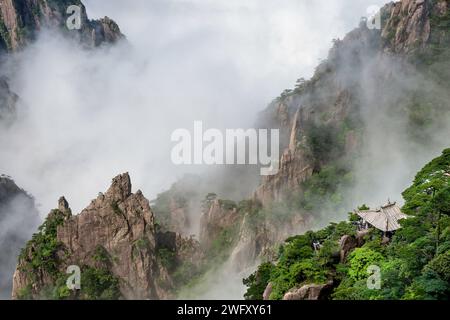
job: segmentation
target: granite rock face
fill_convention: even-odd
[[[80,43],[81,47],[90,48],[98,47],[107,44],[113,44],[125,38],[119,27],[114,21],[107,17],[97,20],[90,20],[87,15],[85,7],[80,0],[0,0],[0,56],[9,53],[14,53],[23,49],[37,38],[40,32],[46,29],[55,30],[62,33]],[[18,107],[19,97],[11,90],[7,79],[3,77],[0,80],[0,126],[9,125],[14,121]],[[79,29],[69,30],[66,23],[73,13],[67,9],[73,5],[80,7],[80,20],[81,24]]]
[[[381,83],[391,81],[394,70],[389,63],[384,63],[384,57],[395,59],[398,66],[413,54],[432,52],[437,52],[450,44],[448,25],[450,10],[450,0],[403,0],[385,5],[380,11],[381,21],[381,29],[369,29],[363,21],[358,28],[348,33],[342,40],[335,40],[327,59],[318,66],[313,77],[308,82],[300,78],[295,89],[284,93],[270,104],[260,117],[258,125],[263,128],[273,128],[280,129],[280,163],[278,175],[265,176],[254,194],[254,198],[266,205],[273,201],[282,201],[289,192],[301,191],[301,184],[330,162],[317,156],[311,148],[311,131],[307,129],[312,126],[339,128],[344,123],[357,123],[362,121],[360,115],[366,93],[362,90],[361,83],[370,71],[374,80],[373,87],[382,86]],[[343,155],[355,153],[362,144],[361,127],[348,128],[345,133],[336,131],[341,136]],[[370,70],[370,64],[374,62],[381,67]],[[415,69],[410,64],[403,69]],[[333,155],[335,160],[340,156]]]
[[[112,20],[107,17],[97,20],[89,20],[87,16],[85,7],[80,0],[0,0],[0,50],[12,52],[22,49],[29,42],[35,40],[39,32],[46,28],[55,28],[59,30],[63,30],[67,35],[76,38],[83,44],[89,47],[93,47],[98,46],[104,43],[113,43],[124,37],[123,36],[117,24]],[[71,17],[72,12],[66,10],[73,5],[81,7],[80,15],[81,23],[80,29],[69,30],[66,25],[67,20]]]
[[[241,217],[236,207],[227,207],[227,205],[221,202],[221,200],[216,199],[211,202],[202,215],[200,222],[200,242],[205,250],[205,251],[209,251],[214,241],[222,232],[232,230],[237,228],[241,222]]]
[[[175,259],[192,259],[201,260],[197,242],[192,239],[186,239],[174,233],[166,234],[159,233],[156,229],[153,213],[147,200],[140,191],[132,194],[130,176],[126,173],[114,178],[111,186],[106,193],[100,195],[85,209],[79,215],[72,215],[71,211],[65,198],[60,198],[57,210],[53,210],[46,220],[62,219],[56,230],[56,240],[58,244],[58,248],[53,257],[59,271],[64,272],[69,265],[79,265],[83,273],[83,267],[100,268],[106,269],[109,273],[119,280],[120,296],[125,299],[158,299],[170,297],[172,284],[169,267],[162,261],[159,253],[161,249],[173,253]],[[13,298],[19,298],[23,289],[32,286],[32,298],[38,298],[44,288],[55,284],[55,279],[43,268],[33,270],[34,279],[30,279],[30,274],[25,270],[37,249],[31,240],[18,264],[14,277]],[[99,251],[104,258],[99,260]]]
[[[273,290],[273,284],[270,282],[269,282],[263,293],[263,300],[269,300],[270,298],[270,296]]]
[[[382,11],[383,18],[384,18],[382,31],[381,35],[385,52],[407,55],[419,51],[428,50],[431,43],[441,45],[448,44],[450,40],[446,32],[442,32],[446,25],[439,22],[440,19],[448,19],[448,13],[450,6],[450,2],[446,0],[404,0],[397,2],[393,2],[385,6]]]
[[[326,300],[331,292],[333,283],[329,282],[330,283],[317,285],[318,284],[308,284],[303,286],[299,288],[292,289],[284,295],[283,300]]]
[[[289,195],[300,196],[305,182],[328,166],[338,163],[343,167],[363,144],[363,132],[371,122],[377,127],[385,125],[374,118],[361,118],[362,110],[372,116],[372,111],[384,114],[395,113],[399,101],[383,100],[391,88],[396,88],[395,81],[403,64],[395,60],[382,64],[386,57],[402,60],[409,55],[429,48],[431,41],[435,44],[449,43],[448,33],[441,33],[436,20],[449,15],[450,1],[438,0],[402,0],[385,6],[382,10],[382,30],[370,30],[364,24],[349,33],[341,40],[336,40],[327,59],[320,64],[311,80],[299,82],[295,90],[276,99],[262,114],[258,128],[280,128],[280,170],[276,175],[264,177],[255,192],[248,197],[248,206],[235,205],[230,202],[214,199],[201,211],[200,201],[207,192],[217,192],[214,188],[203,190],[197,181],[187,188],[176,188],[159,203],[161,215],[158,219],[165,220],[167,230],[160,232],[149,204],[140,192],[133,194],[128,174],[116,177],[110,189],[95,200],[78,216],[71,215],[67,201],[60,198],[58,216],[65,222],[57,229],[57,239],[65,249],[56,254],[64,258],[66,251],[70,253],[66,261],[58,266],[62,272],[68,264],[82,264],[98,268],[99,262],[92,258],[99,248],[106,251],[112,262],[106,266],[110,272],[119,278],[122,297],[148,299],[169,297],[173,280],[169,268],[163,263],[158,250],[175,254],[177,259],[194,264],[204,258],[201,251],[210,251],[217,239],[231,244],[230,259],[234,268],[240,271],[250,268],[263,256],[272,261],[276,261],[276,254],[271,258],[271,249],[291,235],[301,233],[311,228],[316,212],[304,207],[281,219],[275,217],[267,218],[274,210],[273,203],[290,203]],[[15,30],[26,21],[36,31],[53,22],[61,27],[66,18],[55,5],[55,1],[33,0],[22,1],[21,14],[14,10],[18,1],[9,0],[2,11],[2,22],[9,27],[1,30]],[[84,14],[84,27],[74,34],[87,46],[97,46],[107,42],[114,42],[121,38],[120,32],[109,18],[90,22]],[[285,300],[326,299],[332,284],[305,284],[286,293]],[[9,36],[2,36],[1,40],[6,50],[14,51],[24,45],[34,35],[20,36],[20,32],[8,31]],[[14,296],[31,283],[20,267],[32,256],[33,246],[19,263],[14,281]],[[362,245],[364,238],[359,233],[357,237],[346,236],[341,240],[340,257],[343,262],[354,248]],[[34,270],[39,280],[33,283],[35,293],[54,279],[43,270]],[[190,234],[196,217],[201,214],[199,243],[191,238],[184,238],[179,233]],[[314,135],[330,132],[320,137],[324,145],[314,146]],[[234,177],[225,184],[237,187],[242,181]],[[26,13],[35,7],[43,9],[39,15]],[[271,289],[269,285],[264,296],[269,297]],[[408,118],[406,111],[402,110],[402,119]],[[200,195],[190,194],[194,191],[201,190]],[[377,102],[373,109],[372,94]],[[371,96],[365,90],[368,86]],[[17,16],[27,17],[21,20]]]
[[[123,280],[121,286],[121,292],[125,298],[157,298],[160,294],[154,281],[157,276],[154,270],[165,272],[158,268],[155,254],[156,248],[154,221],[153,215],[148,201],[139,190],[136,194],[131,194],[131,182],[127,173],[114,178],[111,186],[105,194],[100,196],[78,215],[71,218],[58,228],[57,238],[67,249],[71,254],[69,264],[90,264],[97,248],[102,247],[118,262],[111,266],[112,273]],[[143,242],[144,246],[135,246],[139,242]]]
[[[344,235],[340,240],[340,260],[343,264],[344,263],[350,252],[357,247],[358,247],[358,240],[353,237],[349,235]]]
[[[284,221],[278,223],[268,218],[260,217],[257,221],[253,216],[253,212],[245,212],[242,222],[239,227],[238,237],[235,245],[231,253],[230,260],[233,267],[237,272],[245,272],[254,266],[254,262],[263,258],[272,261],[276,261],[277,253],[273,248],[278,244],[283,243],[285,239],[294,234],[299,234],[304,232],[310,228],[310,217],[301,213],[293,214]]]

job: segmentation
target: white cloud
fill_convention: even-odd
[[[140,188],[150,197],[168,187],[187,168],[175,168],[170,163],[170,134],[175,128],[191,127],[194,120],[203,120],[209,127],[232,128],[252,125],[257,113],[285,88],[292,87],[297,78],[310,76],[319,59],[325,58],[333,38],[340,37],[357,25],[367,6],[383,2],[354,0],[347,1],[327,0],[211,1],[85,0],[91,18],[108,15],[117,21],[131,45],[85,53],[53,33],[46,33],[34,44],[9,63],[9,74],[12,80],[12,87],[21,97],[28,108],[15,128],[0,136],[1,157],[0,170],[14,177],[19,184],[36,196],[38,202],[42,203],[42,215],[54,207],[59,196],[65,194],[76,212],[83,208],[98,192],[106,189],[112,176],[130,170],[135,188]]]

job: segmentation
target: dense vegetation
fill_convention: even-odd
[[[21,263],[20,268],[30,277],[31,283],[35,283],[39,289],[36,293],[29,284],[18,293],[18,299],[54,299],[58,300],[63,299],[87,299],[92,300],[99,299],[103,300],[120,298],[119,281],[108,269],[107,266],[110,262],[110,258],[105,249],[101,247],[97,248],[93,258],[99,265],[105,265],[100,267],[83,266],[81,269],[81,290],[78,292],[70,291],[66,283],[69,276],[62,267],[67,257],[67,253],[62,243],[57,240],[57,227],[63,224],[68,215],[70,215],[70,211],[65,212],[55,209],[50,214],[21,252],[19,259]],[[45,284],[39,283],[38,276],[44,276],[51,278],[51,284]]]
[[[376,299],[448,299],[450,292],[450,149],[446,149],[443,154],[424,167],[417,175],[411,187],[404,191],[405,204],[402,210],[410,217],[401,221],[402,228],[396,231],[389,243],[383,245],[381,232],[374,229],[364,236],[364,244],[358,248],[354,249],[344,261],[339,260],[339,239],[344,235],[355,235],[356,231],[353,222],[356,216],[350,215],[349,221],[331,225],[317,232],[310,231],[305,234],[288,239],[281,249],[276,263],[266,262],[259,266],[258,270],[243,282],[248,288],[245,299],[261,299],[268,282],[272,283],[273,288],[270,299],[281,299],[289,289],[309,283],[322,284],[334,280],[334,291],[329,298],[347,300]],[[381,271],[381,286],[380,290],[368,288],[367,282],[370,275],[367,270],[370,265],[378,265]],[[321,250],[313,251],[312,241],[319,241],[322,245]]]
[[[58,271],[58,266],[60,259],[57,255],[58,250],[63,246],[57,240],[57,227],[63,223],[65,219],[65,214],[58,210],[53,210],[49,215],[43,224],[39,227],[38,232],[33,235],[31,240],[27,244],[25,248],[21,252],[19,259],[25,263],[22,267],[25,271],[30,271],[39,269],[52,276],[56,276]],[[30,276],[35,273],[30,272]]]
[[[110,271],[105,268],[96,268],[85,266],[82,270],[81,276],[82,274],[81,283],[82,283],[80,295],[80,299],[97,300],[116,300],[120,298],[121,294],[119,288],[119,279],[113,275]]]
[[[65,275],[59,273],[58,266],[61,262],[61,257],[58,256],[58,251],[63,249],[62,244],[57,241],[57,227],[63,223],[65,218],[65,214],[58,210],[53,210],[41,226],[39,227],[38,232],[33,235],[32,238],[22,250],[19,257],[21,263],[20,267],[23,272],[26,272],[32,282],[38,281],[37,276],[37,272],[45,274],[55,281],[56,286],[55,290],[48,288],[38,293],[40,297],[57,298],[70,295],[70,292],[61,289],[65,283]],[[18,295],[18,299],[29,299],[33,298],[33,294],[31,286],[27,286],[20,291]]]

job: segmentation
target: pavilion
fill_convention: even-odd
[[[401,219],[407,218],[407,215],[403,213],[400,208],[396,203],[391,203],[389,200],[388,203],[376,210],[360,210],[354,211],[358,216],[362,218],[363,222],[366,222],[372,226],[384,232],[391,232],[401,228],[401,225],[397,222]]]

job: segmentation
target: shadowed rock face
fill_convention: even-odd
[[[404,0],[384,6],[381,11],[382,21],[381,30],[370,30],[364,22],[357,28],[349,33],[341,40],[337,40],[330,51],[327,59],[318,66],[314,75],[310,80],[301,82],[296,89],[277,98],[260,115],[258,126],[262,128],[280,128],[280,148],[281,154],[279,172],[275,175],[263,177],[253,196],[253,201],[261,203],[264,208],[270,208],[271,203],[283,202],[290,203],[293,194],[297,196],[304,193],[304,183],[324,168],[338,163],[347,170],[353,169],[351,160],[361,153],[364,147],[367,127],[377,125],[375,118],[369,117],[377,105],[389,106],[380,113],[385,114],[395,111],[399,103],[389,100],[396,95],[390,93],[389,82],[394,87],[400,87],[403,81],[395,82],[396,69],[416,70],[415,60],[408,61],[414,54],[425,53],[432,47],[449,46],[448,28],[444,31],[436,21],[449,14],[450,1],[410,0]],[[244,216],[239,240],[232,256],[237,265],[242,265],[239,261],[254,261],[262,251],[260,244],[272,244],[283,241],[280,237],[288,237],[293,230],[289,226],[314,225],[314,218],[308,220],[308,216],[314,217],[316,212],[300,211],[294,215],[299,219],[285,221],[283,226],[274,226],[260,218],[253,226],[253,230],[245,226],[248,216]],[[314,149],[311,127],[330,130],[331,134],[322,140],[339,136],[333,143],[326,145],[325,151],[336,145],[340,146],[322,158]],[[377,98],[371,99],[362,84],[362,79],[371,79],[370,85]],[[378,97],[388,97],[382,104]],[[444,105],[448,106],[448,99],[444,99]],[[406,96],[412,95],[416,91],[412,90]]]
[[[312,124],[319,124],[327,128],[339,127],[345,122],[359,122],[362,92],[359,81],[364,78],[365,62],[374,61],[385,53],[403,58],[416,50],[426,48],[433,35],[438,38],[438,43],[449,40],[433,30],[431,15],[440,16],[448,13],[450,1],[405,0],[383,7],[383,30],[369,30],[364,25],[348,34],[343,40],[339,40],[331,50],[327,61],[321,64],[308,84],[293,94],[276,101],[264,112],[265,120],[260,127],[281,129],[282,157],[280,161],[280,170],[277,175],[265,177],[251,200],[267,208],[272,202],[285,201],[287,192],[301,191],[301,184],[330,162],[339,158],[334,155],[329,159],[322,159],[312,156],[305,141],[309,139],[307,128]],[[59,265],[61,272],[68,264],[83,264],[96,267],[99,263],[92,258],[97,248],[104,248],[114,263],[107,265],[108,269],[121,280],[121,294],[126,298],[163,298],[169,295],[167,290],[160,285],[162,279],[170,288],[171,278],[170,273],[160,262],[156,254],[158,246],[175,251],[182,256],[180,247],[187,246],[193,252],[185,251],[183,259],[200,260],[195,258],[198,252],[195,241],[184,239],[174,233],[159,234],[155,229],[153,214],[146,200],[139,191],[132,195],[129,175],[122,175],[115,178],[111,187],[106,194],[100,196],[78,216],[70,216],[67,202],[60,201],[59,210],[66,221],[58,229],[57,238],[70,253],[70,258]],[[235,269],[242,270],[249,267],[275,244],[280,243],[288,236],[310,228],[309,212],[300,211],[287,220],[277,224],[263,219],[253,220],[251,212],[238,212],[235,208],[224,209],[217,200],[204,213],[201,224],[201,240],[204,248],[210,248],[215,237],[224,230],[237,226],[235,246],[231,252],[231,260]],[[84,43],[94,47],[105,42],[113,42],[121,37],[113,22],[107,18],[97,21],[89,21],[83,14],[86,24],[77,34]],[[22,15],[36,31],[53,20],[61,27],[66,17],[54,5],[55,1],[22,1],[24,12],[30,12],[31,7],[46,3],[42,16],[28,13]],[[168,207],[170,227],[181,232],[189,227],[189,205],[179,204],[171,198]],[[346,156],[357,150],[362,144],[360,127],[351,126],[343,133],[341,149]],[[319,299],[323,288],[317,284],[294,290],[290,294],[291,299]],[[13,9],[16,1],[1,1],[7,4],[8,12],[2,14],[10,30],[16,30],[19,20]],[[33,36],[23,38],[12,32],[9,38],[1,38],[6,49],[15,50]],[[21,270],[20,264],[27,262],[27,257],[19,263],[15,279],[15,294],[31,282]],[[370,69],[376,76],[369,77],[388,83],[394,70]],[[41,287],[53,281],[48,275],[43,273],[35,289],[36,295]],[[343,242],[342,260],[355,245],[350,238]],[[385,86],[376,86],[379,93],[387,91]],[[192,188],[199,188],[197,183]]]
[[[284,242],[286,238],[294,234],[299,234],[304,232],[309,229],[310,224],[309,217],[300,213],[292,215],[289,220],[282,223],[277,223],[266,219],[262,219],[255,221],[251,217],[252,213],[245,213],[239,230],[237,242],[230,256],[230,260],[234,269],[239,272],[246,271],[254,267],[255,261],[259,260],[263,257],[272,261],[276,259],[277,254],[274,250],[274,246]]]
[[[344,235],[340,240],[340,253],[339,251],[340,256],[340,260],[343,264],[351,251],[357,247],[358,247],[358,241],[353,237],[349,235]]]
[[[381,36],[385,39],[388,46],[387,50],[398,53],[403,52],[408,52],[422,46],[428,41],[430,34],[430,23],[429,16],[431,8],[430,1],[426,0],[403,0],[403,1],[389,4],[386,8],[386,15],[389,17]]]
[[[419,50],[425,49],[431,40],[443,43],[448,42],[448,38],[444,37],[440,39],[431,39],[440,36],[439,32],[433,25],[433,18],[446,16],[450,6],[450,2],[446,0],[439,0],[435,1],[429,0],[403,0],[398,2],[389,4],[384,7],[384,14],[386,18],[381,35],[384,41],[385,51],[389,52],[407,54]]]
[[[206,251],[209,250],[212,244],[217,237],[225,230],[233,228],[241,223],[241,216],[236,208],[228,208],[222,204],[221,204],[220,200],[213,200],[210,204],[206,211],[204,213],[201,218],[200,237],[200,242]]]
[[[29,238],[39,223],[39,216],[35,206],[34,199],[21,189],[8,177],[1,176],[0,179],[0,269],[0,299],[9,299],[12,287],[12,278],[14,270],[20,250]]]
[[[80,0],[0,0],[0,49],[8,51],[16,51],[22,48],[30,41],[34,40],[41,29],[48,28],[56,28],[61,30],[65,30],[68,35],[74,37],[87,46],[92,47],[98,46],[104,43],[111,43],[115,42],[123,37],[117,24],[112,20],[107,17],[97,20],[89,20],[84,6]],[[81,7],[81,30],[68,30],[66,27],[66,21],[71,16],[67,12],[67,8],[72,5],[76,5]]]
[[[13,121],[16,113],[16,107],[18,100],[18,96],[10,90],[9,85],[6,78],[0,78],[0,125],[3,124],[9,125]]]
[[[254,194],[254,198],[266,205],[272,201],[280,201],[288,191],[299,190],[299,185],[326,164],[311,156],[306,141],[309,137],[306,128],[311,124],[322,124],[328,127],[336,127],[347,121],[358,122],[362,102],[359,98],[364,94],[360,87],[361,80],[366,76],[363,74],[368,62],[380,60],[382,55],[404,59],[415,53],[426,53],[434,47],[448,46],[450,42],[448,31],[437,21],[448,16],[450,8],[450,0],[403,0],[387,4],[381,10],[382,21],[381,30],[369,30],[363,22],[357,29],[350,32],[341,40],[336,41],[326,61],[318,66],[312,79],[291,93],[272,102],[260,117],[259,126],[266,128],[279,128],[281,135],[281,150],[280,169],[277,175],[264,177],[260,185]],[[362,138],[354,128],[346,132],[342,148],[346,155],[356,151],[362,144]],[[393,71],[389,68],[378,72],[378,77],[388,79]]]
[[[119,280],[121,298],[128,299],[152,299],[169,298],[172,281],[168,268],[159,260],[158,251],[161,247],[174,253],[177,258],[189,259],[194,258],[200,260],[202,255],[197,255],[198,247],[193,239],[185,239],[174,233],[158,234],[155,227],[154,216],[148,201],[139,190],[134,195],[131,191],[131,182],[128,174],[122,174],[113,179],[111,186],[105,194],[101,194],[85,209],[78,215],[72,216],[66,200],[62,197],[59,202],[59,209],[52,211],[47,219],[61,218],[63,222],[57,227],[56,238],[60,246],[54,255],[59,272],[65,272],[68,265],[79,265],[83,273],[83,267],[104,268]],[[19,298],[21,291],[31,285],[33,298],[39,298],[44,287],[54,284],[55,280],[46,270],[32,270],[33,276],[38,279],[31,280],[27,267],[33,256],[34,244],[31,240],[26,248],[26,253],[19,261],[14,277],[13,298]],[[104,257],[101,262],[98,258],[99,249]]]
[[[121,292],[125,298],[157,298],[160,294],[153,280],[157,277],[154,270],[158,270],[155,254],[156,243],[153,214],[148,201],[139,190],[136,194],[131,194],[131,182],[127,173],[114,178],[111,186],[107,192],[96,199],[78,215],[70,218],[58,229],[57,239],[62,242],[72,255],[67,264],[89,265],[93,263],[92,259],[98,247],[105,248],[109,255],[119,262],[112,264],[111,270],[115,275],[124,280],[121,286]],[[135,245],[138,241],[144,244],[141,249]]]

